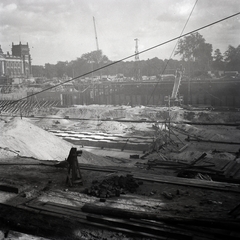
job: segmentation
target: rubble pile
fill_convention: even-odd
[[[104,181],[98,182],[100,181],[95,180],[92,182],[92,186],[84,191],[87,194],[91,196],[95,196],[97,197],[104,198],[119,197],[121,193],[122,194],[126,194],[127,192],[134,193],[139,186],[143,182],[138,182],[134,179],[132,175],[128,174],[125,176],[113,176],[103,180]]]

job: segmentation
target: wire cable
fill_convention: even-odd
[[[38,92],[33,93],[27,96],[20,99],[14,101],[8,104],[13,104],[15,103],[31,97],[41,93],[55,88],[64,84],[75,80],[79,78],[83,77],[100,70],[116,64],[133,57],[135,56],[135,52],[134,54],[128,56],[114,62],[110,63],[106,65],[78,76],[71,79],[47,88],[42,90]],[[144,50],[141,51],[137,54],[141,54],[149,51],[159,47],[167,44],[174,41],[191,34],[196,32],[214,25],[227,20],[236,16],[240,14],[240,12],[236,12],[238,13],[233,14],[221,19],[203,26],[191,31],[181,35],[182,36],[178,36],[159,44],[153,46]]]
[[[171,53],[169,58],[168,59],[167,63],[165,65],[161,74],[163,74],[165,71],[169,62],[172,57],[173,53],[174,53],[179,41],[179,40],[183,34],[184,31],[190,19],[190,17],[191,17],[196,5],[197,5],[198,0],[196,0],[194,5],[192,9],[184,26],[177,41],[177,42],[174,47],[172,52]],[[153,95],[156,90],[157,87],[159,83],[158,81],[152,92],[150,95],[150,97],[147,102],[147,106],[149,102],[153,96]],[[159,101],[159,98],[158,99]]]

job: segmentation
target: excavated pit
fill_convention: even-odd
[[[240,139],[239,122],[240,112],[216,112],[208,110],[191,110],[177,107],[167,108],[117,106],[76,106],[66,109],[52,108],[50,115],[30,117],[7,117],[1,119],[0,160],[1,167],[0,196],[2,211],[5,215],[0,219],[2,226],[9,227],[13,230],[33,234],[32,229],[38,229],[39,236],[60,238],[66,233],[73,239],[81,239],[84,235],[88,240],[94,235],[96,239],[132,239],[147,238],[145,233],[139,236],[128,234],[133,227],[132,223],[125,222],[126,228],[118,232],[121,217],[116,218],[92,216],[79,210],[84,206],[95,206],[97,211],[104,208],[117,216],[125,208],[123,214],[136,217],[144,213],[149,218],[158,219],[161,215],[163,221],[181,219],[183,225],[181,229],[182,235],[175,236],[186,238],[187,234],[184,224],[186,220],[196,222],[198,218],[213,219],[213,224],[224,224],[218,219],[223,219],[235,225],[239,222],[234,222],[237,215],[233,210],[237,205],[240,191],[239,184],[240,176],[239,145]],[[77,158],[82,175],[83,185],[70,187],[66,184],[67,168],[58,164],[66,159],[70,149],[74,146],[83,151],[82,156]],[[49,226],[43,223],[45,218],[51,215],[51,226],[59,226],[63,228],[49,234]],[[153,230],[153,226],[149,222],[140,228],[156,235]],[[96,228],[96,220],[107,225]],[[191,178],[178,178],[182,174],[188,174]],[[67,216],[64,228],[61,220],[63,216]],[[232,226],[232,234],[238,234],[237,228]],[[119,225],[114,228],[109,227],[114,223]],[[73,226],[79,234],[73,234]],[[166,140],[170,129],[170,140]],[[21,211],[21,217],[17,217],[17,212]],[[206,230],[207,234],[211,236],[211,230]],[[77,223],[82,223],[81,227],[77,227]],[[101,227],[109,229],[100,231]],[[231,212],[235,217],[226,213]],[[128,223],[130,227],[126,232]],[[170,126],[168,117],[170,114]],[[166,145],[160,145],[165,141]],[[30,215],[35,211],[36,215]],[[166,235],[166,229],[162,230]],[[32,224],[31,228],[27,227]]]

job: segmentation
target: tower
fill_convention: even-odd
[[[139,57],[138,46],[138,39],[136,39],[138,38],[134,39],[136,43],[135,46],[135,61],[139,61]]]
[[[20,41],[19,45],[14,45],[12,42],[12,55],[16,57],[21,57],[21,58],[23,62],[23,67],[24,75],[29,76],[32,74],[31,63],[31,59],[30,50],[28,44],[22,44]]]
[[[135,64],[134,75],[134,79],[135,81],[139,81],[141,80],[140,67],[139,51],[138,50],[138,39],[136,39],[138,38],[134,39],[136,43],[135,44]]]

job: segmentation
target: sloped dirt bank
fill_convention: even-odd
[[[28,122],[23,119],[18,118],[14,118],[1,125],[3,130],[2,130],[0,143],[1,151],[5,151],[7,156],[10,154],[17,155],[24,157],[28,157],[35,158],[41,160],[58,160],[60,161],[65,159],[66,153],[70,151],[71,144],[65,141]]]

